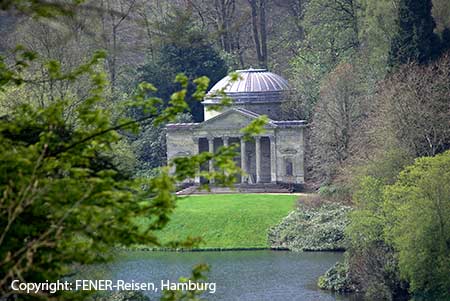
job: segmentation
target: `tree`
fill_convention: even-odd
[[[398,5],[399,0],[360,0],[361,9],[358,13],[359,19],[359,38],[362,42],[362,47],[366,55],[366,64],[370,66],[373,70],[373,77],[377,80],[382,80],[385,76],[388,70],[387,63],[392,40],[396,32],[396,28]]]
[[[260,67],[267,68],[267,39],[266,16],[266,0],[248,0],[251,10],[251,21],[253,37],[258,62]]]
[[[450,49],[450,28],[445,28],[442,33],[442,42],[441,49],[445,54],[446,52],[448,53]]]
[[[313,171],[313,175],[316,180],[329,183],[336,175],[338,170],[344,167],[345,162],[359,149],[358,129],[361,127],[366,117],[367,106],[361,79],[356,77],[357,73],[356,68],[349,64],[341,64],[332,72],[327,76],[321,87],[320,97],[316,104],[311,127],[311,137],[310,141],[311,149],[311,165],[314,166]]]
[[[445,28],[449,28],[450,26],[450,2],[445,0],[433,0],[433,5],[432,12],[434,19],[436,23],[436,28],[438,32],[442,32]]]
[[[148,172],[148,171],[165,165],[167,162],[166,152],[167,154],[165,124],[162,124],[156,127],[152,124],[151,120],[141,125],[142,130],[134,137],[128,140],[132,140],[132,147],[139,162],[139,166],[138,170],[141,172]],[[192,122],[192,116],[187,113],[177,115],[175,122]]]
[[[119,55],[123,47],[118,47],[121,45],[125,45],[132,40],[138,40],[136,36],[134,39],[127,38],[123,33],[125,31],[121,28],[128,26],[132,28],[126,32],[128,36],[137,31],[137,26],[133,27],[125,23],[129,22],[130,15],[137,9],[137,0],[126,1],[120,0],[102,0],[99,5],[102,9],[100,11],[99,17],[101,33],[100,37],[103,48],[107,50],[109,54],[106,60],[107,69],[110,77],[110,88],[112,93],[114,93],[117,87],[117,80],[121,70],[120,69],[121,65],[130,64],[129,59],[126,61],[119,62],[120,55]]]
[[[210,31],[215,31],[215,34],[221,49],[228,53],[234,53],[239,47],[239,39],[236,39],[236,32],[240,24],[232,24],[236,21],[236,0],[225,0],[203,1],[195,0],[190,2],[190,4],[197,14],[198,14],[203,26],[207,26],[211,25]]]
[[[350,223],[346,229],[346,237],[348,238],[349,244],[346,255],[347,255],[349,267],[349,273],[351,280],[362,293],[363,291],[368,299],[392,300],[403,299],[408,296],[407,289],[407,284],[400,280],[398,265],[392,245],[385,241],[384,232],[387,219],[383,207],[383,194],[385,183],[391,181],[392,179],[380,177],[379,167],[374,164],[368,173],[375,171],[376,176],[368,175],[357,178],[357,187],[353,195],[354,209],[349,216]],[[398,159],[402,160],[401,152],[392,152],[384,157],[391,162]],[[389,171],[393,169],[398,172],[393,166],[388,166]]]
[[[394,67],[411,62],[416,62],[422,64],[427,63],[438,57],[440,48],[440,42],[439,38],[434,32],[436,25],[431,13],[432,7],[432,0],[419,1],[415,0],[400,0],[398,8],[397,27],[397,31],[391,43],[391,47],[389,57],[389,66]]]
[[[312,116],[314,107],[319,98],[321,81],[340,63],[354,56],[359,50],[361,43],[359,36],[359,15],[360,7],[358,2],[353,0],[310,0],[307,5],[304,14],[304,21],[302,22],[304,30],[304,39],[298,42],[298,49],[295,57],[292,62],[292,83],[293,87],[296,91],[294,96],[287,104],[285,108],[286,112],[298,111],[297,116],[310,120]]]
[[[384,209],[388,217],[385,231],[388,241],[392,243],[398,253],[399,266],[402,277],[410,283],[410,289],[413,294],[436,300],[447,300],[450,295],[450,277],[448,270],[450,263],[450,166],[450,152],[446,152],[434,157],[419,158],[401,173],[397,182],[386,188]]]
[[[220,56],[211,43],[207,39],[205,33],[199,30],[193,22],[191,13],[178,10],[173,10],[173,17],[157,25],[163,37],[163,46],[158,50],[159,54],[139,69],[139,81],[145,81],[155,83],[159,88],[155,95],[164,99],[168,99],[172,93],[178,89],[178,86],[170,80],[179,72],[183,72],[191,79],[202,76],[210,77],[211,83],[215,83],[224,77],[227,73],[228,69],[225,62]],[[195,121],[203,121],[203,108],[200,102],[188,97],[187,99],[192,114]],[[189,86],[189,91],[193,92],[193,87]]]
[[[365,294],[368,299],[400,300],[409,299],[407,282],[401,280],[396,254],[392,244],[385,240],[385,228],[388,221],[384,207],[384,190],[386,186],[395,183],[399,174],[405,167],[413,162],[412,156],[400,148],[391,148],[378,151],[369,151],[370,155],[360,158],[356,166],[351,166],[352,171],[350,180],[352,189],[352,198],[354,209],[349,216],[350,222],[345,232],[349,244],[346,252],[349,268],[349,276],[358,289]],[[370,145],[365,147],[370,149],[374,147]]]
[[[138,120],[119,120],[115,124],[110,118],[110,114],[97,105],[103,100],[105,75],[96,71],[96,65],[106,56],[99,54],[83,70],[91,75],[93,83],[89,98],[77,107],[77,127],[72,127],[64,117],[65,100],[57,101],[44,108],[37,109],[27,105],[20,106],[13,112],[0,120],[0,171],[0,188],[3,193],[0,199],[0,291],[3,297],[12,295],[10,284],[12,279],[20,279],[26,282],[56,281],[68,273],[75,264],[87,264],[107,260],[110,248],[117,245],[128,246],[135,244],[160,245],[154,231],[164,227],[175,205],[175,183],[196,175],[199,165],[214,159],[217,171],[212,174],[203,171],[202,176],[216,179],[217,183],[232,184],[237,171],[234,161],[233,147],[222,148],[216,154],[204,153],[191,157],[178,158],[169,164],[174,168],[173,174],[169,173],[169,167],[162,168],[157,176],[145,180],[140,178],[132,179],[109,156],[111,145],[121,139],[117,131],[135,128],[138,123],[152,118],[155,126],[174,120],[176,115],[183,112],[187,106],[184,100],[188,85],[188,78],[178,74],[177,81],[183,89],[171,97],[168,107],[155,116],[158,111],[155,106],[163,102],[159,99],[145,97],[154,86],[145,83],[140,85],[132,105],[142,107],[149,114]],[[0,63],[3,86],[21,82],[21,76]],[[195,81],[198,95],[203,95],[209,82],[204,78]],[[148,219],[149,223],[145,229],[136,227],[136,218]],[[197,240],[188,239],[184,243],[174,242],[168,246],[192,246]],[[252,123],[249,134],[262,127]],[[73,294],[69,292],[60,292],[67,298]],[[62,80],[67,76],[53,73]],[[42,298],[49,297],[43,291]],[[40,296],[29,296],[36,300]]]
[[[450,96],[450,78],[449,74],[450,62],[450,57],[447,55],[429,66],[421,66],[415,63],[406,64],[379,85],[379,92],[374,99],[375,109],[371,114],[369,125],[370,131],[366,136],[374,137],[373,147],[382,146],[388,143],[406,151],[415,157],[424,156],[433,156],[450,148],[450,129],[448,125],[450,121],[450,104],[448,100]]]
[[[64,112],[68,103],[67,99],[61,98],[41,107],[25,104],[19,105],[12,111],[0,118],[0,220],[0,294],[6,298],[21,292],[12,292],[10,284],[13,279],[19,279],[25,282],[53,282],[64,277],[73,270],[74,265],[101,262],[110,258],[108,250],[114,246],[129,246],[137,243],[161,245],[154,233],[166,224],[175,205],[176,197],[174,193],[176,183],[195,176],[200,165],[213,159],[217,172],[210,174],[204,170],[201,176],[216,179],[216,183],[232,184],[238,171],[234,163],[235,152],[233,147],[223,147],[216,154],[204,153],[190,157],[177,158],[151,179],[131,178],[111,156],[111,146],[122,138],[117,131],[136,130],[139,123],[152,118],[156,127],[166,122],[174,121],[177,115],[184,112],[187,107],[185,100],[189,79],[180,74],[175,78],[181,89],[173,94],[164,109],[159,107],[164,101],[147,95],[156,88],[148,83],[140,83],[130,104],[146,114],[139,119],[111,118],[110,111],[103,108],[101,104],[105,101],[106,76],[99,67],[107,55],[98,51],[90,61],[72,70],[62,70],[60,63],[54,60],[48,61],[42,67],[50,80],[57,82],[74,81],[81,77],[89,77],[90,83],[86,98],[74,108],[74,118],[68,120]],[[27,79],[24,74],[39,54],[19,47],[15,52],[11,63],[0,57],[0,91],[11,87],[24,88],[23,83],[33,81],[37,85],[47,81],[39,78]],[[45,291],[37,295],[20,295],[21,299],[82,298],[77,292],[60,292],[52,297]],[[194,80],[196,97],[202,98],[209,83],[207,77]],[[251,135],[255,129],[260,130],[265,123],[261,120],[256,124],[252,123],[246,134]],[[149,224],[144,228],[138,228],[135,222],[137,218],[149,219]],[[199,240],[188,239],[184,242],[172,242],[171,246],[183,245],[191,246]],[[42,10],[46,17],[50,12]]]

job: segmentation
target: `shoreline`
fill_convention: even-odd
[[[190,249],[182,248],[178,249],[170,248],[165,248],[143,247],[133,247],[131,248],[121,248],[118,250],[125,251],[137,251],[160,252],[177,252],[181,253],[198,252],[218,252],[241,251],[286,251],[298,253],[305,252],[311,253],[316,252],[337,252],[342,253],[346,251],[342,249],[335,249],[313,250],[304,250],[300,252],[296,252],[291,250],[287,248],[281,248],[259,247],[252,247],[220,248],[196,248]]]

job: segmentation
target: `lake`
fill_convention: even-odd
[[[342,258],[343,253],[331,252],[316,252],[296,253],[285,251],[276,251],[262,250],[260,251],[189,252],[180,253],[168,252],[130,251],[120,255],[114,262],[96,267],[96,272],[90,275],[96,278],[141,282],[153,282],[159,287],[161,280],[168,280],[176,282],[180,276],[189,276],[193,266],[199,263],[208,263],[211,268],[207,282],[216,282],[216,293],[206,293],[202,296],[208,300],[313,300],[317,301],[338,300],[361,300],[354,296],[341,296],[317,289],[316,279],[336,262]],[[159,296],[159,292],[146,291],[145,293],[155,299]]]

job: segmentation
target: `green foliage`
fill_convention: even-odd
[[[22,46],[17,46],[15,50],[14,49],[15,61],[11,67],[7,64],[4,56],[0,56],[0,90],[2,93],[5,89],[5,86],[12,84],[18,85],[23,84],[24,80],[21,73],[25,68],[29,67],[30,63],[35,60],[37,55],[34,52],[27,50]]]
[[[400,172],[404,167],[413,163],[413,159],[412,155],[408,153],[404,150],[397,148],[382,150],[381,154],[375,156],[370,160],[366,161],[363,166],[357,166],[355,173],[355,178],[357,189],[359,189],[360,185],[361,179],[367,176],[382,182],[384,184],[391,184],[395,182]]]
[[[320,202],[318,198],[305,202],[299,202],[298,207],[282,220],[282,222],[269,230],[269,241],[272,247],[277,248],[287,248],[294,251],[304,251],[311,250],[315,251],[332,250],[342,250],[346,248],[346,242],[344,236],[344,230],[348,222],[347,216],[351,209],[351,207],[332,202]]]
[[[383,78],[387,70],[387,62],[392,38],[395,34],[396,30],[398,0],[359,0],[361,7],[359,14],[359,37],[363,42],[365,55],[363,64],[367,64],[367,67],[371,69],[376,75],[377,79]]]
[[[401,173],[397,182],[387,187],[385,191],[385,209],[388,215],[388,222],[385,228],[385,234],[388,241],[393,244],[395,249],[398,253],[399,266],[402,277],[409,281],[412,293],[430,298],[444,300],[448,299],[450,290],[450,277],[448,270],[450,263],[450,179],[450,151],[431,158],[418,158],[413,165],[407,168]]]
[[[350,188],[343,185],[323,185],[318,189],[318,193],[322,198],[333,201],[340,202],[345,202],[349,199],[350,195]]]
[[[201,300],[199,297],[204,293],[200,290],[187,290],[187,291],[169,290],[171,291],[165,290],[161,299],[163,301],[187,300],[193,300],[191,301]],[[199,283],[207,279],[205,274],[210,270],[209,266],[205,264],[199,264],[193,268],[192,272],[191,277],[187,278],[188,277],[182,277],[179,279],[179,283],[185,283],[190,281],[195,283]]]
[[[138,161],[132,147],[125,138],[123,138],[111,145],[111,150],[105,154],[110,162],[127,177],[132,177],[137,167]]]
[[[84,2],[84,0],[59,1],[28,0],[7,0],[0,3],[0,10],[10,11],[15,10],[30,16],[37,18],[42,18],[53,19],[59,16],[72,16],[74,13],[74,9],[80,4]]]
[[[322,289],[329,290],[342,293],[350,292],[354,292],[355,288],[352,283],[349,276],[349,266],[347,260],[342,261],[344,262],[337,262],[334,266],[327,270],[325,274],[319,277],[318,282],[318,287]]]
[[[417,0],[400,0],[398,6],[397,31],[392,41],[389,57],[389,64],[392,68],[410,62],[417,62],[421,64],[426,63],[438,57],[440,53],[440,42],[439,38],[434,32],[436,25],[431,14],[432,4],[432,0],[415,1]]]
[[[176,74],[182,72],[191,80],[204,76],[209,78],[211,83],[215,83],[227,74],[228,68],[225,62],[220,56],[218,52],[206,38],[206,33],[200,31],[193,23],[192,16],[187,12],[175,11],[172,18],[167,19],[164,23],[156,24],[157,28],[163,32],[164,36],[161,47],[154,56],[139,69],[139,81],[153,82],[159,89],[154,94],[163,99],[168,99],[172,93],[178,90],[179,84],[171,80]],[[203,120],[203,108],[199,101],[204,94],[192,94],[193,86],[191,83],[188,88],[189,93],[186,95],[194,95],[186,98],[195,121],[199,121]],[[196,80],[195,84],[207,88],[209,84],[204,78]]]
[[[289,94],[289,101],[283,104],[283,111],[286,118],[305,119],[310,120],[313,114],[315,104],[319,97],[320,83],[325,74],[330,71],[333,67],[321,58],[320,54],[306,47],[300,46],[302,55],[295,58],[291,64],[292,66],[293,80],[291,84],[295,87],[295,93]]]
[[[177,207],[172,216],[171,220],[165,228],[159,231],[158,235],[163,242],[177,241],[184,237],[200,236],[203,242],[198,246],[205,249],[210,248],[269,248],[267,241],[267,231],[270,227],[275,225],[292,210],[296,197],[292,195],[237,194],[214,194],[182,197],[177,202]],[[148,220],[141,219],[137,222],[144,225]]]
[[[448,244],[450,232],[450,204],[448,200],[450,193],[450,153],[446,152],[435,157],[425,157],[417,159],[414,164],[406,168],[396,177],[392,177],[393,170],[397,170],[402,163],[391,161],[392,168],[388,173],[380,172],[384,177],[367,176],[362,178],[354,197],[356,208],[350,215],[350,223],[346,230],[352,246],[349,251],[350,267],[354,272],[352,277],[369,293],[382,287],[392,296],[403,294],[406,287],[400,280],[404,278],[409,284],[411,293],[415,296],[421,296],[438,300],[448,298],[449,287],[448,268],[450,261]],[[383,166],[375,170],[384,170]],[[406,158],[403,164],[410,160]]]
[[[349,242],[349,248],[347,251],[347,256],[351,273],[350,277],[352,281],[359,290],[365,293],[366,297],[370,299],[390,300],[396,297],[403,297],[408,294],[406,290],[407,286],[400,279],[398,268],[398,262],[395,257],[395,253],[391,245],[386,243],[384,235],[385,227],[388,220],[383,204],[384,200],[383,196],[385,182],[393,180],[371,176],[365,176],[360,179],[353,198],[356,207],[349,216],[350,223],[345,230],[345,234]]]
[[[357,15],[359,7],[358,1],[349,0],[345,1],[321,0],[310,0],[307,5],[305,15],[305,29],[308,45],[320,53],[321,62],[328,62],[336,64],[342,57],[347,57],[351,54],[358,48],[359,44],[357,22]]]
[[[299,42],[298,48],[298,54],[292,62],[293,84],[296,89],[296,93],[292,97],[293,104],[288,102],[285,106],[286,115],[301,119],[310,119],[313,113],[314,105],[319,98],[320,85],[325,75],[336,67],[340,62],[344,61],[354,55],[358,49],[360,44],[358,33],[358,12],[359,8],[358,1],[311,0],[307,4],[305,9],[303,25],[305,32],[305,38]]]
[[[166,137],[165,124],[155,126],[151,120],[141,125],[141,131],[134,137],[130,138],[131,142],[131,147],[133,150],[139,163],[136,172],[141,173],[145,173],[155,168],[162,166],[166,164]],[[177,115],[175,122],[192,122],[191,114],[185,113]]]
[[[368,176],[361,179],[358,190],[355,192],[354,200],[357,210],[351,213],[350,218],[350,223],[346,230],[346,232],[353,245],[362,248],[368,246],[372,243],[380,241],[383,241],[383,234],[386,221],[382,205],[383,205],[383,184],[380,180]]]
[[[187,93],[188,79],[183,74],[176,77],[183,89],[172,95],[167,107],[157,116],[150,114],[137,120],[127,119],[112,120],[110,112],[98,105],[104,101],[105,75],[95,68],[102,56],[95,55],[93,60],[68,77],[60,71],[58,62],[46,64],[54,77],[74,80],[79,76],[87,74],[92,79],[88,97],[75,108],[76,126],[67,121],[64,111],[67,103],[64,99],[55,101],[42,109],[24,104],[0,120],[0,189],[3,193],[0,200],[0,259],[0,289],[4,297],[12,293],[9,286],[10,280],[19,278],[29,282],[55,281],[68,273],[72,264],[87,264],[110,259],[109,249],[114,246],[128,246],[139,244],[162,246],[154,233],[166,225],[175,206],[175,184],[189,177],[194,177],[198,166],[212,159],[220,172],[204,176],[221,178],[223,183],[231,183],[238,170],[233,161],[235,154],[231,148],[225,148],[217,154],[207,153],[169,163],[176,170],[172,175],[167,168],[162,168],[156,176],[149,179],[131,178],[123,164],[110,154],[122,148],[123,157],[131,158],[130,152],[120,142],[119,130],[135,129],[139,122],[153,118],[155,127],[170,121],[187,108],[184,98]],[[153,107],[161,103],[158,98],[146,97],[147,92],[155,87],[144,83],[137,91],[133,105],[152,113],[157,112]],[[4,87],[22,82],[18,71],[4,66],[5,73],[10,77],[2,81]],[[177,246],[190,247],[198,241],[189,239],[184,242],[176,242]],[[196,94],[200,96],[205,86],[205,79],[199,79]],[[148,220],[145,226],[137,227],[134,221],[139,218]],[[22,296],[23,299],[39,299],[39,296]]]
[[[63,114],[64,101],[57,102],[44,109],[37,110],[25,105],[0,121],[1,166],[0,183],[2,192],[0,227],[2,231],[0,238],[1,276],[1,292],[9,294],[9,280],[19,277],[31,281],[54,280],[68,272],[70,263],[90,263],[105,259],[110,247],[118,244],[127,245],[138,243],[159,244],[152,231],[163,227],[168,219],[168,214],[173,210],[175,198],[169,193],[175,189],[174,179],[164,170],[158,178],[146,182],[148,189],[142,190],[142,180],[130,180],[108,159],[100,154],[113,150],[112,144],[118,142],[119,136],[113,129],[126,127],[129,123],[114,127],[107,112],[95,107],[97,103],[102,100],[103,76],[90,69],[86,69],[91,75],[94,87],[86,101],[77,110],[79,123],[76,129],[69,128]],[[153,221],[139,233],[131,221],[139,216],[153,216]]]
[[[264,126],[268,123],[269,119],[265,114],[254,119],[244,128],[239,131],[243,134],[243,136],[244,140],[248,141],[253,139],[251,135],[258,135],[264,133],[265,129]]]

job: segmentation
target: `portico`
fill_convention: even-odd
[[[243,80],[237,85],[235,93],[233,86],[224,92],[234,100],[233,105],[219,112],[211,112],[207,110],[208,106],[221,100],[214,96],[215,87],[223,85],[222,81],[212,88],[203,102],[205,106],[205,121],[198,123],[179,123],[167,125],[167,154],[168,160],[182,156],[193,155],[205,152],[215,153],[223,146],[236,145],[236,151],[235,164],[243,170],[243,175],[236,178],[236,183],[248,184],[271,183],[281,183],[300,184],[304,183],[304,133],[306,126],[305,121],[299,120],[288,121],[280,120],[280,107],[282,100],[282,91],[286,88],[286,84],[282,78],[270,72],[250,69],[241,71]],[[246,141],[243,136],[241,130],[263,114],[269,118],[262,134]],[[202,171],[213,172],[215,167],[213,160],[198,168]],[[191,182],[195,184],[205,183],[207,180],[197,176]],[[271,91],[263,91],[257,90],[265,88]]]
[[[276,147],[275,136],[271,135],[267,136],[255,136],[253,141],[246,141],[241,134],[237,136],[224,136],[216,137],[212,136],[200,137],[192,137],[197,151],[193,154],[197,154],[203,151],[207,151],[213,153],[217,151],[218,147],[223,146],[229,146],[231,140],[233,144],[239,144],[238,149],[238,162],[237,162],[241,169],[246,175],[240,179],[240,183],[276,183]],[[210,172],[214,172],[214,165],[212,161],[210,161],[208,167]],[[195,183],[200,183],[200,178],[196,177]]]

